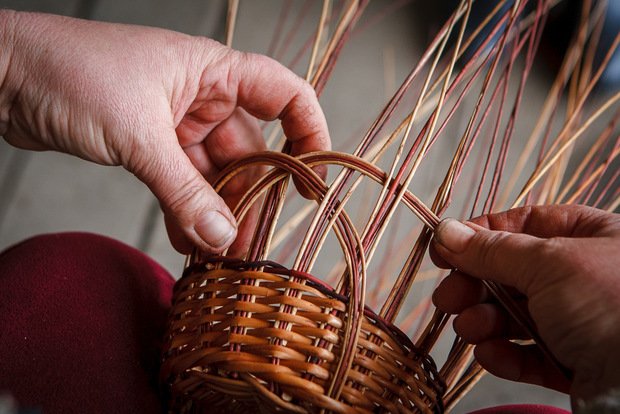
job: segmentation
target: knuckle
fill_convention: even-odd
[[[276,61],[267,56],[248,52],[231,50],[230,61],[232,67],[238,67],[245,73],[252,73],[258,71],[273,71],[279,68],[281,65]]]
[[[204,184],[194,179],[183,183],[162,200],[165,212],[170,212],[174,215],[182,226],[190,224],[188,221],[198,213],[200,201],[203,201],[201,195]]]
[[[505,244],[506,240],[509,236],[507,232],[500,231],[496,231],[483,237],[480,233],[475,234],[479,239],[477,253],[478,251],[478,263],[486,268],[490,268],[495,267],[499,260],[498,260],[502,250],[502,246]]]

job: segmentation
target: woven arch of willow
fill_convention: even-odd
[[[251,182],[250,188],[235,199],[233,212],[240,222],[250,223],[251,235],[247,252],[214,256],[194,251],[177,285],[165,341],[161,378],[169,393],[170,410],[176,412],[448,412],[483,374],[469,347],[457,336],[442,356],[437,354],[449,317],[435,309],[421,286],[435,286],[442,274],[429,264],[426,254],[435,228],[445,214],[464,218],[529,204],[582,203],[615,212],[620,204],[619,175],[620,134],[618,128],[620,91],[597,86],[620,42],[620,34],[601,53],[607,2],[583,0],[579,20],[556,73],[538,99],[532,93],[531,74],[540,57],[541,37],[551,13],[564,2],[557,0],[502,0],[475,24],[471,24],[474,0],[462,0],[367,130],[347,152],[321,152],[292,157],[278,126],[270,132],[269,142],[282,150],[253,154],[228,166],[213,185],[221,194],[243,182]],[[306,77],[320,95],[355,28],[363,24],[368,1],[322,1],[316,27],[295,57],[307,56]],[[486,286],[554,363],[528,315],[501,286],[490,283]],[[233,42],[238,2],[229,1],[227,44]],[[295,9],[287,1],[275,23],[294,19]],[[535,122],[520,120],[529,106],[537,106]],[[320,2],[307,2],[296,12],[303,17]],[[314,170],[329,167],[329,179],[325,183]],[[282,29],[273,49],[291,34]],[[417,191],[427,181],[431,191]]]

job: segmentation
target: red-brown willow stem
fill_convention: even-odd
[[[328,48],[329,53],[324,56],[311,82],[318,94],[321,93],[317,88],[318,83],[326,81],[330,74],[330,71],[325,69],[329,66],[329,61],[337,59],[347,35],[350,31],[350,26],[355,23],[368,1],[360,1],[359,3],[355,2],[351,2],[348,8],[345,12],[335,31],[334,36],[330,42]],[[277,185],[271,188],[266,196],[267,200],[259,217],[259,221],[266,222],[266,218],[267,211],[275,211],[280,209],[284,202],[284,196],[286,185],[286,180],[284,180]],[[254,241],[253,245],[257,244],[262,246],[268,242],[266,238],[273,231],[265,232],[255,234],[262,236]],[[283,153],[289,153],[291,148],[288,142],[283,149]],[[321,25],[325,23],[321,20],[317,33],[320,33]],[[274,228],[275,223],[268,221],[272,224],[271,229]],[[315,42],[320,40],[317,35]],[[276,209],[275,204],[281,205]]]
[[[495,147],[503,113],[503,108],[507,93],[510,76],[515,58],[515,53],[519,53],[524,44],[524,41],[530,37],[532,31],[527,31],[522,41],[518,42],[514,49],[512,58],[509,61],[504,73],[498,82],[492,94],[486,109],[478,126],[476,134],[472,140],[477,141],[477,135],[481,131],[483,126],[497,96],[501,86],[503,86],[503,90],[499,106],[497,118],[494,130],[492,135],[483,169],[480,175],[481,178],[477,188],[470,216],[473,216],[483,189],[490,164]],[[471,144],[470,150],[474,147]],[[462,170],[462,163],[459,170]]]
[[[514,131],[514,127],[522,99],[526,81],[529,77],[530,71],[534,62],[534,58],[539,45],[543,30],[545,19],[546,14],[543,14],[543,3],[539,1],[532,31],[534,33],[530,36],[525,64],[525,67],[521,74],[521,78],[514,105],[505,132],[499,157],[494,171],[493,178],[487,199],[485,203],[484,212],[489,212],[494,211],[495,201],[505,164],[511,139]],[[511,62],[516,59],[516,55],[512,55]],[[507,78],[511,77],[508,73]]]
[[[535,331],[533,323],[527,314],[520,313],[518,306],[515,310],[515,304],[511,297],[505,294],[502,287],[498,287],[491,283],[485,281],[487,287],[500,301],[509,312],[531,335],[535,339],[539,346],[549,359],[557,365],[561,370],[562,367],[548,350]],[[435,331],[431,330],[424,333],[420,339],[421,343],[428,343],[429,339],[433,344],[436,337],[434,334]],[[528,63],[522,77],[520,88],[523,89],[524,80],[527,75],[528,68],[531,67],[531,63]],[[435,322],[441,322],[442,316],[438,313]],[[483,87],[483,92],[486,88],[490,75],[485,80],[485,87]],[[521,94],[518,94],[515,108],[518,108],[518,101]],[[511,119],[514,119],[517,110],[514,110]],[[497,62],[497,57],[493,66],[490,72],[492,72]],[[531,47],[528,56],[532,56]],[[503,162],[501,154],[499,159]],[[470,126],[474,123],[470,121]],[[506,39],[505,35],[502,42]],[[518,13],[514,13],[513,16],[513,17]],[[534,44],[530,41],[530,45]],[[499,49],[503,50],[503,46]],[[509,131],[511,130],[509,123]],[[508,142],[505,138],[504,142]],[[449,200],[448,196],[445,200]],[[513,53],[513,60],[515,55]],[[473,118],[475,118],[475,112]],[[455,355],[459,355],[457,352]]]
[[[337,39],[331,52],[327,55],[327,59],[323,61],[317,72],[317,74],[311,83],[314,87],[318,96],[320,96],[332,72],[336,62],[341,52],[343,47],[349,38],[351,34],[353,26],[356,24],[369,2],[369,0],[358,0],[358,5],[349,23],[345,27],[343,32]]]
[[[599,138],[597,139],[583,159],[579,166],[574,170],[573,174],[564,186],[564,190],[558,195],[557,200],[559,202],[565,202],[569,195],[569,191],[575,188],[576,185],[583,186],[584,181],[588,180],[595,165],[601,165],[600,160],[606,153],[606,145],[611,137],[620,118],[620,108],[619,108]],[[577,190],[573,196],[580,192]],[[576,182],[580,179],[582,180],[578,183]]]
[[[498,65],[501,53],[497,53],[486,76],[473,113],[470,119],[466,130],[461,139],[455,156],[441,186],[438,191],[432,206],[433,211],[440,213],[446,209],[450,202],[454,182],[463,156],[468,154],[466,143],[469,141],[469,148],[474,144],[467,138],[471,132],[484,96],[489,86],[492,77]],[[437,328],[444,326],[448,317],[440,311],[436,310],[426,330],[422,333],[417,342],[421,346],[425,349],[432,347],[438,338],[441,330]],[[508,35],[515,23],[516,18],[523,9],[524,4],[518,1],[514,3],[509,22],[502,36],[499,41],[499,51],[503,50],[505,42],[507,41]],[[458,353],[455,354],[451,353],[448,358],[454,358],[458,357]]]
[[[405,91],[409,86],[415,76],[421,69],[423,62],[421,62],[412,72],[392,99],[391,102],[367,134],[362,143],[355,152],[356,155],[363,155],[369,144],[379,131],[378,125],[382,122],[386,122],[396,105],[400,100]],[[320,238],[319,234],[324,233],[328,220],[319,209],[315,216],[315,221],[310,227],[306,240],[311,245],[316,246]],[[351,175],[351,171],[344,170],[334,182],[331,187],[327,197],[328,201],[323,203],[322,208],[329,209],[336,200],[335,196],[341,192],[346,182]],[[442,39],[439,35],[433,43],[434,44],[421,60],[425,62],[428,60],[432,50],[436,48]],[[448,24],[444,28],[440,33],[444,36],[446,36]],[[311,251],[315,251],[316,247],[312,247]]]
[[[470,136],[474,130],[475,121],[480,111],[485,96],[497,68],[509,34],[517,21],[517,16],[524,10],[525,2],[517,0],[512,9],[510,18],[504,31],[498,42],[498,53],[495,54],[491,66],[487,72],[467,127],[460,141],[455,155],[444,179],[437,193],[432,209],[440,216],[445,211],[450,204],[454,185],[474,143],[473,138],[478,135]]]
[[[609,199],[610,203],[614,203],[614,199],[618,197],[620,187],[617,182],[620,177],[620,168],[618,168],[610,179],[606,185],[602,190],[599,196],[593,205],[597,207],[609,210],[615,210],[617,206],[610,205],[606,207],[602,204],[604,197],[610,193],[610,189],[615,185],[616,190],[613,195]],[[617,138],[620,140],[620,137]]]
[[[336,370],[328,389],[328,396],[337,399],[344,385],[345,372],[349,370],[352,365],[356,347],[364,304],[365,280],[365,263],[364,258],[361,254],[361,241],[346,213],[340,212],[336,219],[336,234],[343,245],[346,260],[348,264],[348,283],[342,287],[339,293],[350,295],[348,314],[349,321],[342,345],[342,351]],[[235,210],[236,217],[241,220],[243,216],[264,191],[268,191],[270,187],[277,187],[277,183],[291,174],[295,177],[320,200],[327,193],[327,188],[320,178],[310,168],[311,164],[306,165],[297,159],[281,153],[267,152],[255,154],[231,164],[222,174],[214,187],[218,192],[232,178],[246,168],[256,165],[271,165],[285,171],[287,174],[276,171],[265,176],[245,194]],[[291,291],[287,289],[286,294],[295,296],[302,295],[297,291]],[[295,312],[294,308],[286,307],[281,312]],[[305,283],[304,279],[294,278],[300,283]],[[298,271],[303,272],[307,270],[302,267]],[[275,358],[273,363],[278,363],[279,359]],[[358,164],[360,160],[352,160]]]
[[[404,296],[408,291],[418,270],[422,260],[423,254],[431,238],[431,232],[425,229],[420,235],[406,263],[381,311],[381,315],[388,320],[394,320],[403,301]],[[375,239],[375,244],[382,226],[385,229],[385,224],[402,196],[402,190],[397,193],[392,185],[384,199],[385,201],[377,213],[375,226],[369,228],[368,234]],[[419,136],[426,135],[426,140],[419,151],[421,155],[427,150],[432,138],[432,132],[434,128],[446,94],[449,89],[448,85],[450,70],[444,84],[439,102],[429,121]],[[418,145],[414,145],[402,163],[394,181],[400,183],[409,165],[414,162],[404,182],[403,188],[407,187],[412,179],[422,159],[419,155],[415,162],[413,157]],[[454,66],[465,30],[472,2],[468,1],[456,46],[450,63],[450,67]],[[437,59],[443,48],[443,44],[438,53]],[[460,8],[464,7],[466,2],[462,2]],[[392,205],[385,202],[391,199]],[[451,22],[457,17],[455,13]],[[428,125],[428,135],[426,132]],[[392,199],[396,193],[396,197]]]
[[[543,105],[542,111],[535,125],[524,149],[518,159],[514,170],[519,171],[523,170],[536,144],[540,143],[538,163],[542,162],[542,158],[550,135],[554,119],[559,107],[558,102],[567,83],[571,74],[576,66],[582,55],[587,37],[588,28],[585,10],[582,14],[578,28],[573,35],[569,44],[568,53],[566,53],[557,75]],[[520,175],[515,173],[508,181],[503,190],[503,195],[500,202],[501,205],[506,205]],[[542,140],[537,139],[541,131],[544,127],[545,132]],[[528,194],[526,204],[530,203],[531,194]]]
[[[416,144],[407,155],[393,181],[392,185],[384,187],[378,201],[377,207],[371,216],[369,223],[362,236],[365,249],[371,256],[389,220],[402,198],[402,194],[409,185],[421,161],[421,156],[414,160],[413,156],[418,150]],[[419,97],[412,112],[408,125],[400,144],[397,155],[387,176],[392,177],[401,152],[402,152],[416,116],[417,110],[421,104],[425,93],[448,40],[448,35],[443,41],[432,64]],[[421,146],[419,152],[424,153],[428,145],[437,121],[437,116],[443,106],[452,70],[449,70],[444,82],[438,103],[429,120],[419,137]],[[451,69],[454,67],[465,30],[471,7],[471,0],[467,4],[467,9],[463,18],[460,31],[450,65]],[[396,183],[401,184],[401,189],[396,191]],[[454,23],[454,18],[450,27],[449,34]],[[426,136],[426,140],[422,140],[422,136]],[[461,7],[465,4],[463,0]],[[413,164],[409,170],[410,163]]]
[[[581,135],[587,126],[604,111],[618,100],[618,94],[611,98],[585,123],[584,127],[580,128],[580,132],[568,137],[568,133],[574,124],[590,93],[598,81],[617,47],[620,42],[620,32],[615,38],[611,47],[605,56],[599,68],[588,84],[584,93],[577,103],[573,114],[569,117],[564,126],[547,152],[547,154],[531,175],[526,184],[514,203],[513,206],[519,205],[523,200],[526,194],[530,192],[534,186],[540,179],[558,159],[569,146],[573,142]]]
[[[530,177],[514,204],[515,207],[521,202],[527,193],[531,191],[534,186],[551,167],[570,146],[577,139],[583,134],[588,127],[610,107],[620,100],[620,93],[617,93],[600,107],[584,124],[559,147],[555,153],[550,151],[543,161],[542,165],[537,167]],[[576,117],[577,111],[568,121],[563,129],[560,133],[555,143],[559,142],[566,136],[570,126]],[[580,106],[584,103],[585,97],[579,102]],[[620,35],[615,39],[620,41]],[[596,82],[597,79],[592,81]]]
[[[541,18],[542,4],[539,2],[537,10],[537,17],[533,29],[534,35],[530,36],[530,40],[528,48],[525,67],[522,73],[518,91],[517,92],[514,106],[509,119],[493,176],[493,179],[483,211],[487,212],[492,210],[495,196],[503,168],[504,168],[507,151],[514,124],[523,92],[524,85],[532,65],[534,54],[540,39],[540,33],[543,31],[538,32],[538,24]],[[489,281],[482,281],[490,291],[535,341],[546,355],[566,376],[570,375],[560,363],[555,358],[542,341],[535,328],[535,325],[527,313],[521,311],[520,307],[504,289],[502,286]],[[516,58],[517,54],[517,48],[515,47],[507,69],[507,80],[510,75],[512,64]],[[500,117],[501,115],[508,83],[506,81],[499,111]],[[496,128],[493,136],[495,136],[498,129]],[[497,123],[501,122],[498,118]]]
[[[594,196],[595,190],[600,184],[603,177],[606,172],[611,165],[613,161],[617,159],[620,154],[620,139],[616,138],[616,142],[611,152],[607,158],[596,170],[597,171],[591,175],[594,179],[590,186],[589,190],[582,198],[582,203],[587,203]],[[570,203],[575,201],[580,191],[578,190],[576,195],[567,201]],[[596,205],[597,203],[595,200],[591,205]],[[582,185],[584,188],[586,185],[586,181]],[[600,194],[604,194],[607,192],[605,190]],[[611,184],[614,181],[610,181]]]

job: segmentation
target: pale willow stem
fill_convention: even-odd
[[[334,51],[337,43],[341,36],[343,36],[349,24],[352,22],[358,7],[357,1],[351,0],[348,5],[335,30],[317,70],[314,75],[311,81],[311,85],[315,86],[319,80],[321,75],[327,66],[330,54]],[[332,184],[331,188],[329,189],[322,202],[311,223],[304,239],[300,245],[293,267],[298,268],[309,245],[311,236],[319,221],[324,211],[327,202],[335,190],[336,186]]]
[[[226,46],[231,47],[233,41],[234,33],[238,12],[239,0],[228,0],[228,8],[226,24]]]
[[[404,118],[399,125],[393,132],[382,139],[377,141],[371,148],[363,158],[370,161],[371,163],[376,164],[395,139],[403,130],[408,124],[413,111]],[[424,97],[423,104],[418,115],[424,117],[436,107],[441,92],[436,89],[442,84],[451,67],[447,66],[443,71],[435,80]],[[457,58],[461,58],[466,50],[471,45],[478,35],[505,4],[507,0],[501,0],[477,28],[469,36],[460,49]],[[522,21],[521,30],[524,30],[532,24],[533,18],[532,14]],[[467,76],[471,72],[476,72],[477,65],[473,65],[468,68]],[[563,0],[554,0],[551,7],[556,4]],[[462,9],[456,17],[460,17],[464,12]],[[476,59],[484,61],[484,56],[482,55]]]
[[[371,227],[377,218],[378,213],[385,203],[389,187],[399,161],[404,151],[406,143],[414,122],[431,83],[433,75],[445,48],[454,25],[460,16],[460,14],[454,14],[451,18],[446,32],[436,53],[417,100],[412,111],[406,120],[406,128],[387,176],[386,180],[379,196],[375,207],[363,232],[363,239],[366,239]],[[462,0],[457,10],[462,11],[466,0]],[[371,258],[375,250],[372,245],[369,254]],[[451,77],[448,74],[446,81]],[[402,187],[406,191],[406,185]],[[455,54],[459,52],[457,49]]]
[[[607,141],[613,130],[614,125],[612,122],[603,133],[590,148],[586,155],[583,158],[581,162],[574,172],[569,181],[565,184],[564,189],[558,196],[556,201],[559,202],[567,197],[570,190],[575,184],[577,180],[581,177],[583,172],[595,155]]]
[[[321,41],[323,37],[323,33],[328,14],[331,7],[331,0],[324,0],[323,5],[314,43],[305,78],[308,82],[311,78],[312,72],[315,65],[316,60],[318,53]]]
[[[408,124],[412,113],[410,112],[400,123],[392,133],[386,134],[384,138],[378,139],[376,143],[368,150],[363,158],[371,163],[376,165],[379,161],[382,155],[384,155],[387,150],[396,139],[404,130]],[[439,96],[437,92],[434,95],[425,97],[425,102],[419,113],[421,117],[426,117],[436,107]]]
[[[571,157],[574,150],[574,145],[570,145],[558,160],[550,171],[549,178],[546,182],[548,186],[548,191],[544,201],[537,204],[551,204],[556,199],[558,194],[561,190],[561,186],[567,169],[569,160]]]
[[[403,131],[409,122],[410,113],[407,117],[405,117],[394,131],[378,141],[367,153],[363,159],[368,161],[372,164],[376,164],[394,141]],[[430,113],[437,104],[439,97],[438,92],[433,95],[425,97],[425,102],[420,111],[420,116],[425,116]],[[290,230],[295,227],[286,225],[276,235],[272,244],[273,248],[277,247],[281,243],[285,240]],[[310,208],[304,208],[294,215],[293,222],[299,223],[313,211],[312,205]],[[344,206],[357,187],[362,181],[363,177],[359,177],[349,191],[341,201]],[[274,128],[267,143],[273,143],[276,133],[279,132],[279,128]],[[273,147],[268,144],[268,149]]]
[[[358,0],[350,0],[348,6],[347,6],[341,19],[335,30],[319,64],[319,66],[310,82],[315,87],[321,75],[326,68],[329,58],[334,51],[339,40],[343,36],[353,19],[358,9]]]
[[[566,202],[567,204],[571,204],[575,203],[578,197],[586,190],[589,185],[601,176],[608,166],[603,164],[598,166],[588,177],[580,186]],[[620,148],[618,148],[609,156],[612,160],[617,157],[620,153]],[[560,202],[559,198],[556,202]]]
[[[306,204],[303,208],[290,218],[275,235],[272,242],[272,248],[276,248],[289,236],[290,232],[296,228],[300,224],[301,224],[316,207],[316,205],[312,204]]]
[[[409,120],[412,116],[413,110],[404,118],[399,125],[393,132],[382,139],[377,141],[371,148],[363,158],[374,164],[378,162],[380,158],[394,141],[398,135],[402,132],[409,123]],[[422,107],[419,111],[418,116],[424,117],[436,107],[441,92],[436,89],[444,82],[450,68],[448,65],[443,71],[435,80],[424,97]],[[465,51],[471,45],[478,35],[505,4],[507,0],[501,0],[496,6],[476,29],[476,30],[469,34],[468,38],[459,51],[458,58],[462,57]],[[456,18],[460,18],[465,11],[460,9]],[[476,65],[472,65],[468,70],[470,72],[475,72]],[[477,59],[484,60],[481,56]],[[555,0],[556,3],[562,0]]]
[[[563,62],[551,88],[545,100],[541,113],[515,166],[514,171],[523,171],[526,163],[530,160],[531,155],[535,147],[540,142],[539,137],[542,131],[547,125],[552,112],[557,105],[561,96],[561,92],[568,78],[581,58],[586,39],[585,33],[581,29],[579,34],[573,44],[569,47],[569,52]],[[502,192],[502,196],[499,199],[499,205],[506,205],[512,191],[521,175],[519,174],[512,174]]]
[[[449,69],[444,81],[437,106],[431,117],[432,117],[431,125],[426,135],[426,137],[410,171],[407,175],[401,189],[394,200],[385,220],[385,224],[380,229],[374,243],[369,250],[369,258],[373,255],[385,231],[390,220],[414,176],[430,143],[437,122],[444,103],[445,97],[452,74],[460,49],[471,10],[472,0],[462,0],[459,8],[462,9],[466,8],[452,58],[449,65]],[[403,142],[409,134],[413,123],[413,117],[407,128]],[[445,42],[438,53],[437,59],[442,54]],[[434,71],[436,62],[434,62],[431,70]],[[448,37],[446,36],[446,42]]]
[[[584,1],[582,8],[583,29],[581,31],[584,35],[588,34],[589,40],[586,53],[581,55],[580,60],[580,65],[577,65],[571,79],[569,91],[568,108],[567,113],[577,112],[581,113],[583,108],[579,106],[579,98],[589,93],[588,84],[592,74],[592,64],[600,35],[604,19],[605,2],[600,2],[595,9],[594,13],[590,13],[591,5],[591,1]],[[555,167],[550,170],[549,176],[545,183],[545,188],[541,195],[545,194],[544,203],[545,204],[557,202],[564,197],[568,189],[572,186],[572,182],[562,186],[566,173],[567,168],[575,146],[570,146],[565,153],[556,163]],[[585,43],[583,47],[585,51]]]
[[[334,33],[323,55],[323,57],[310,83],[315,89],[325,73],[329,61],[334,55],[337,56],[338,52],[337,48],[340,41],[342,40],[352,24],[356,21],[356,16],[358,12],[363,11],[364,7],[357,1],[351,1],[345,12],[343,17],[339,21],[334,31]],[[294,268],[301,268],[302,263],[308,254],[309,238],[311,234],[307,232],[306,236],[302,242],[294,261]],[[322,31],[325,21],[321,21],[319,25],[321,27],[317,31],[317,37],[314,41],[318,44],[320,41]],[[278,201],[281,205],[283,202],[283,198]],[[324,211],[320,207],[320,212]],[[321,206],[326,204],[322,202]]]
[[[533,187],[535,183],[532,183],[533,177],[539,174],[540,170],[544,168],[546,173],[552,165],[546,165],[546,163],[556,149],[567,136],[570,129],[579,115],[584,104],[587,98],[599,79],[617,47],[620,42],[620,32],[615,38],[613,43],[602,62],[598,70],[589,83],[581,98],[576,105],[575,111],[565,123],[563,128],[548,150],[547,155],[537,166],[526,183],[525,187],[519,195],[513,206],[516,206],[523,201],[527,194]],[[559,157],[557,153],[553,161],[555,163]],[[562,148],[567,149],[566,144]],[[568,142],[572,141],[569,136]],[[541,177],[539,176],[536,181]]]
[[[450,33],[451,33],[455,18],[454,18],[445,34],[441,45],[437,52],[436,58],[428,75],[421,95],[416,104],[416,106],[409,119],[409,128],[414,117],[420,105],[433,73],[438,61],[442,54],[447,42]],[[329,222],[327,228],[331,228],[334,222],[336,217],[344,207],[346,203],[352,195],[354,190],[362,179],[361,176],[343,198],[337,211],[333,218]],[[362,240],[366,239],[369,230],[376,215],[381,203],[378,200],[377,206],[371,215],[365,228],[362,236]],[[366,254],[367,263],[370,263],[372,260],[376,244],[372,244]],[[385,194],[391,177],[388,173],[388,177],[385,181],[379,200],[381,200]],[[311,258],[311,263],[315,262],[318,256],[318,251],[313,254]],[[322,244],[327,236],[327,232],[324,232],[319,240]],[[403,186],[403,195],[406,190],[406,186]],[[395,164],[393,163],[392,174],[395,168]],[[402,140],[406,140],[405,136]]]
[[[561,189],[562,182],[566,173],[566,169],[575,147],[571,144],[550,170],[544,185],[544,190],[539,198],[538,204],[551,204],[557,197]],[[579,99],[582,98],[587,91],[587,83],[580,89],[580,80],[583,80],[588,71],[586,71],[583,52],[569,82],[566,114],[566,118],[570,117],[575,112],[579,118],[584,107],[579,106]],[[589,12],[591,5],[591,0],[585,0],[582,6],[582,14],[583,28],[581,31],[585,37],[587,33],[589,25]],[[575,122],[579,122],[577,118]]]
[[[467,141],[473,129],[474,125],[490,83],[499,62],[503,48],[507,40],[507,31],[502,36],[498,50],[485,77],[482,88],[477,98],[472,115],[469,120],[465,131],[459,142],[459,144],[445,178],[437,194],[433,207],[433,212],[438,212],[445,206],[449,199],[455,181],[456,181],[460,160],[464,155]],[[511,16],[508,25],[512,26],[518,10],[521,5],[522,1],[515,1],[511,12]]]
[[[569,138],[557,151],[554,155],[549,154],[539,168],[534,171],[527,182],[525,186],[513,204],[513,208],[518,206],[523,200],[529,191],[531,191],[534,186],[557,161],[560,157],[583,133],[590,125],[604,113],[607,109],[620,100],[620,92],[618,92],[603,105],[576,131],[574,135]],[[563,137],[568,129],[566,126],[560,134],[558,141]],[[572,117],[566,125],[571,125]]]

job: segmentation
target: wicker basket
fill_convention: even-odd
[[[447,389],[431,357],[415,346],[407,335],[364,305],[365,260],[359,236],[347,214],[334,204],[329,215],[335,217],[333,231],[339,235],[347,266],[337,290],[303,271],[291,270],[271,261],[245,261],[224,257],[210,257],[197,253],[192,255],[183,276],[176,284],[164,347],[161,380],[169,391],[170,412],[294,412],[298,413],[329,412],[353,413],[362,412],[443,412],[442,397]],[[233,176],[251,165],[266,164],[275,168],[263,176],[240,202],[235,214],[239,217],[266,192],[272,190],[292,174],[322,202],[329,189],[312,171],[313,164],[338,162],[341,166],[360,172],[380,184],[385,184],[386,175],[370,164],[347,154],[324,153],[293,158],[285,154],[272,152],[255,154],[228,167],[215,187],[219,190]],[[423,220],[427,220],[417,199],[409,191],[402,201]]]
[[[171,387],[172,412],[318,412],[323,409],[333,412],[351,413],[366,412],[441,412],[443,387],[432,359],[418,351],[405,334],[381,319],[369,309],[365,309],[351,366],[341,378],[335,375],[339,363],[343,362],[343,344],[347,339],[347,299],[313,277],[286,269],[271,263],[248,263],[231,261],[220,258],[190,266],[175,288],[173,306],[164,354],[163,378]]]

